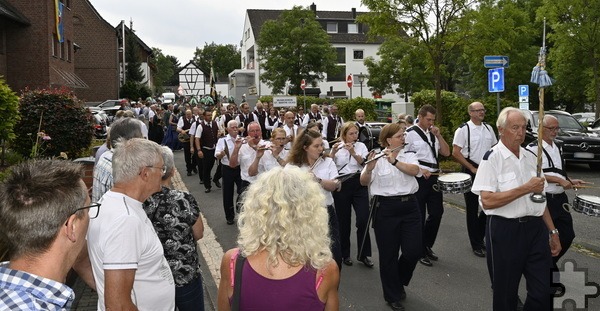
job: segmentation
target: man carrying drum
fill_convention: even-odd
[[[462,165],[462,172],[469,174],[473,181],[484,154],[497,142],[497,138],[491,126],[483,122],[486,110],[481,102],[473,102],[468,107],[468,111],[470,118],[469,122],[463,123],[454,133],[452,156]],[[485,249],[484,238],[486,217],[482,210],[478,215],[479,205],[478,196],[468,190],[464,195],[466,207],[466,217],[468,234],[471,246],[474,254],[479,257],[485,257]]]
[[[545,189],[548,210],[556,228],[559,232],[559,239],[561,244],[562,250],[557,256],[553,257],[553,268],[558,271],[557,262],[568,250],[575,236],[572,217],[569,211],[562,206],[569,203],[569,201],[564,189],[571,189],[584,183],[582,180],[568,178],[565,170],[563,169],[564,163],[562,156],[562,150],[554,141],[560,129],[557,118],[551,115],[545,115],[542,122],[543,130],[543,143],[542,169],[549,186]],[[527,150],[537,155],[538,145],[537,141],[528,145]]]

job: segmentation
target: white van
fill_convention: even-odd
[[[161,97],[163,98],[163,103],[168,104],[172,103],[174,102],[176,98],[175,93],[169,92],[165,92],[167,93],[162,93]]]

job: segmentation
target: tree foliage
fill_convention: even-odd
[[[178,59],[174,56],[170,55],[166,55],[166,59],[170,64],[171,69],[172,67],[173,73],[167,82],[167,85],[171,86],[175,86],[179,85],[179,71],[180,71],[182,67]]]
[[[25,157],[30,157],[33,148],[37,140],[39,129],[52,139],[45,142],[44,148],[38,150],[37,154],[43,157],[49,157],[58,156],[61,152],[65,152],[69,158],[79,157],[90,146],[93,135],[92,115],[68,89],[47,89],[43,90],[26,90],[22,93],[19,108],[21,118],[15,127],[16,140],[12,148]]]
[[[283,11],[280,17],[276,20],[265,21],[261,29],[257,44],[260,48],[258,52],[260,59],[260,65],[263,69],[259,78],[273,89],[273,93],[281,93],[285,86],[287,81],[290,81],[295,94],[301,94],[300,81],[305,78],[307,82],[313,84],[324,79],[324,73],[335,73],[338,69],[335,65],[337,61],[337,55],[329,40],[329,36],[317,21],[313,11],[296,6],[289,10]]]
[[[15,137],[14,132],[14,127],[20,118],[19,111],[18,112],[19,99],[17,95],[10,88],[6,83],[4,79],[0,75],[0,141],[3,141],[13,139]]]
[[[161,94],[164,90],[164,86],[169,84],[168,82],[174,74],[174,70],[173,65],[169,59],[163,53],[161,49],[155,47],[152,48],[154,57],[151,61],[154,68],[156,68],[154,75],[154,85],[157,93]]]
[[[218,45],[213,42],[211,44],[205,43],[204,48],[196,48],[193,60],[197,67],[208,73],[212,65],[214,71],[216,82],[227,82],[229,73],[236,69],[240,68],[240,51],[236,45],[230,44],[223,45],[221,44]]]
[[[125,50],[126,68],[126,81],[132,81],[140,83],[144,81],[144,74],[141,68],[140,54],[140,50],[135,38],[135,36],[132,31],[131,31],[126,34],[126,46]]]

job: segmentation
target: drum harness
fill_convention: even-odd
[[[554,164],[549,154],[546,149],[542,148],[542,150],[548,160],[549,166],[548,168],[543,169],[543,172],[546,173],[550,172],[559,174],[565,178],[565,179],[571,183],[572,183],[565,170],[557,168]],[[563,204],[563,209],[568,212],[570,212],[570,206],[568,203],[564,203],[566,204]],[[565,162],[562,156],[562,149],[560,149],[559,154],[561,160],[561,164],[562,162],[564,167]],[[528,146],[537,146],[537,142],[533,142]],[[524,149],[530,152],[535,155],[535,153],[528,149]],[[576,194],[577,192],[577,188],[575,188]]]
[[[432,152],[432,154],[435,160],[435,163],[430,163],[425,161],[419,160],[419,164],[435,169],[439,169],[439,163],[437,157],[437,153],[435,149],[435,142],[436,144],[435,136],[430,131],[429,135],[430,133],[431,145],[425,134],[418,126],[413,126],[406,131],[409,132],[414,130],[427,144],[430,148]]]
[[[466,126],[467,130],[467,155],[466,160],[476,168],[478,168],[479,164],[476,163],[470,159],[470,154],[471,144],[470,137],[471,139],[470,130],[470,126],[469,128],[467,121],[460,126],[461,127]],[[483,126],[492,134],[495,136],[488,126],[488,124],[484,122],[482,122]]]

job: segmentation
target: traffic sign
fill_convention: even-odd
[[[505,68],[509,67],[509,57],[507,56],[493,55],[486,55],[488,56],[484,56],[484,67],[487,68],[496,68],[501,67]]]
[[[500,68],[489,69],[488,72],[488,88],[489,92],[504,92],[504,68],[500,67]]]
[[[529,101],[529,97],[527,96],[519,96],[519,102],[522,103],[528,103]]]
[[[518,86],[519,90],[519,97],[528,97],[529,95],[529,86],[527,85],[520,85]]]
[[[300,85],[301,89],[304,90],[305,90],[306,86],[306,82],[305,79],[302,79]]]
[[[350,74],[347,76],[346,83],[347,81],[347,86],[350,88],[352,88],[353,81],[352,74]]]

